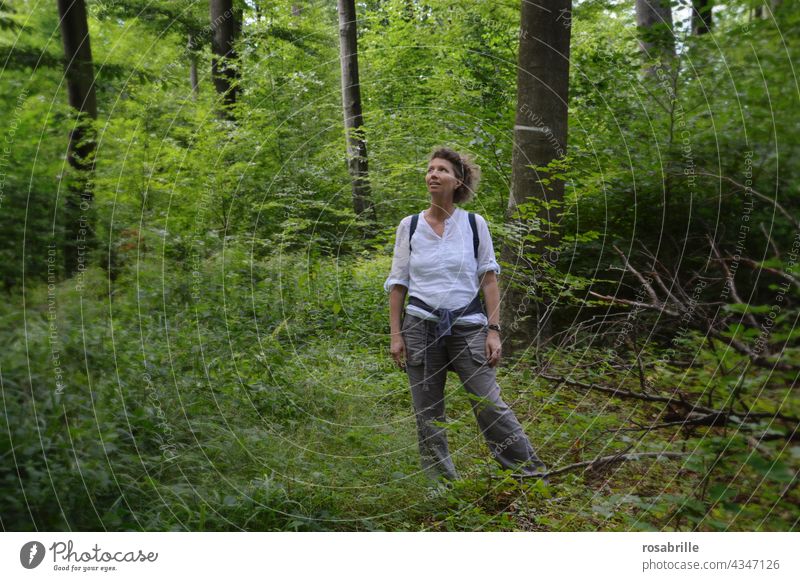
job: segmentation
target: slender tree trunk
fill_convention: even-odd
[[[673,21],[670,0],[636,0],[635,6],[637,26],[640,38],[639,45],[644,58],[648,60],[657,59],[662,67],[668,68],[675,55],[675,45],[673,33]],[[646,71],[650,75],[656,74],[659,65],[647,67]]]
[[[189,72],[190,84],[193,96],[196,100],[199,94],[199,86],[197,64],[197,56],[194,45],[193,38],[190,33],[188,40],[187,50],[189,58],[190,68]]]
[[[233,36],[234,40],[242,39],[243,26],[244,20],[244,14],[243,9],[234,7],[233,12],[234,31]]]
[[[352,182],[352,198],[355,213],[375,222],[376,218],[375,209],[371,199],[371,193],[368,178],[368,166],[367,149],[363,133],[363,122],[358,63],[356,9],[354,0],[338,0],[340,52],[343,108],[347,145],[348,166]]]
[[[545,339],[550,336],[549,317],[544,316],[549,306],[548,297],[542,297],[538,285],[542,273],[541,266],[544,261],[555,262],[546,247],[557,243],[557,222],[564,191],[564,181],[555,179],[547,183],[549,173],[530,166],[544,166],[565,155],[567,146],[569,66],[572,0],[541,0],[537,3],[522,0],[517,86],[517,101],[512,162],[512,181],[507,213],[507,217],[512,227],[529,228],[532,221],[518,216],[518,205],[534,200],[555,206],[539,206],[537,235],[544,239],[535,244],[503,245],[503,260],[513,265],[511,276],[519,282],[525,281],[526,290],[507,288],[503,304],[503,326],[509,339],[509,349],[515,348],[514,342],[522,342],[527,349],[534,337]]]
[[[779,9],[782,3],[782,0],[770,0],[769,6],[770,10],[764,10],[764,5],[759,5],[754,7],[753,11],[753,15],[750,20],[757,19],[770,19]]]
[[[237,74],[233,64],[237,56],[234,49],[235,33],[237,27],[235,14],[232,0],[209,0],[211,29],[212,35],[212,77],[215,89],[222,100],[222,107],[219,112],[222,117],[231,118],[232,114],[231,108],[237,101]]]
[[[700,35],[708,33],[712,28],[713,23],[712,16],[713,0],[692,0],[693,9],[691,18],[692,20],[692,31],[694,35]]]
[[[85,3],[81,0],[58,0],[61,33],[65,56],[65,74],[69,104],[77,113],[76,121],[70,133],[67,157],[69,165],[76,171],[77,179],[70,182],[65,204],[65,229],[64,260],[66,276],[70,276],[83,271],[86,267],[87,255],[94,241],[93,194],[92,177],[96,144],[92,121],[97,118],[97,109],[94,82],[93,64]]]

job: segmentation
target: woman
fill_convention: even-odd
[[[422,467],[431,479],[457,480],[458,475],[449,453],[445,428],[439,424],[445,420],[444,390],[448,368],[458,374],[466,390],[473,395],[473,411],[492,454],[502,467],[523,475],[541,474],[546,467],[537,456],[513,412],[501,398],[495,368],[501,357],[499,317],[500,297],[497,280],[500,269],[495,259],[491,237],[485,220],[477,214],[471,215],[454,205],[471,200],[479,180],[480,170],[470,159],[448,148],[439,148],[431,154],[425,178],[431,201],[429,208],[418,215],[405,217],[397,228],[392,269],[384,287],[390,296],[391,357],[408,373],[416,419]],[[477,295],[482,288],[486,305],[486,312]],[[402,309],[408,292],[410,304]]]

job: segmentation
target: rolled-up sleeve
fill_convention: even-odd
[[[480,215],[476,215],[476,224],[478,228],[479,242],[477,265],[477,274],[479,277],[487,271],[492,270],[499,274],[500,272],[500,267],[496,260],[491,235],[489,231],[488,226],[484,218]]]
[[[408,288],[410,279],[409,274],[409,239],[410,219],[407,217],[402,220],[397,228],[395,241],[394,252],[391,270],[389,276],[384,284],[384,290],[388,293],[396,283]]]

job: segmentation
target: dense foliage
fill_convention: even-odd
[[[549,487],[510,478],[493,464],[455,376],[448,383],[448,425],[454,459],[465,478],[450,491],[430,489],[420,472],[407,378],[387,358],[387,301],[383,291],[398,219],[426,205],[423,168],[432,146],[446,143],[473,153],[484,171],[481,191],[469,208],[488,217],[497,247],[521,234],[504,226],[511,172],[519,11],[515,2],[372,0],[359,3],[359,57],[371,187],[379,224],[374,230],[353,213],[345,154],[335,2],[236,2],[244,15],[237,45],[239,96],[232,118],[221,117],[211,80],[207,1],[88,1],[99,113],[94,185],[97,241],[88,270],[66,278],[61,257],[63,195],[74,171],[64,161],[74,116],[65,97],[58,14],[52,3],[19,0],[0,8],[0,112],[5,120],[0,157],[0,272],[3,284],[0,378],[0,526],[12,530],[796,530],[799,517],[798,375],[800,119],[793,39],[800,35],[800,4],[785,2],[767,18],[753,18],[754,0],[720,2],[711,34],[690,36],[685,0],[674,2],[678,58],[666,75],[644,77],[631,1],[576,1],[572,16],[568,157],[557,166],[568,193],[551,258],[530,257],[537,287],[559,304],[561,325],[545,348],[517,353],[499,369],[499,383],[542,457],[552,469],[617,453],[674,452],[683,456],[620,462],[554,476]],[[199,94],[189,84],[190,60],[198,62]]]

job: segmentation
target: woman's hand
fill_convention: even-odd
[[[406,364],[405,359],[406,353],[405,343],[400,333],[392,335],[390,347],[390,353],[396,364],[402,369],[404,369]]]
[[[405,361],[406,349],[402,334],[402,313],[407,287],[399,284],[394,284],[390,292],[389,303],[390,301],[390,353],[396,364],[402,369],[405,367]]]
[[[486,341],[486,346],[487,364],[491,367],[495,367],[501,358],[501,342],[499,333],[493,330],[489,330]]]
[[[499,286],[497,280],[496,271],[489,270],[481,277],[480,284],[483,291],[488,321],[495,325],[499,325],[500,297]],[[495,367],[501,358],[501,344],[500,335],[497,330],[489,329],[486,341],[486,348],[487,364],[491,367]]]

